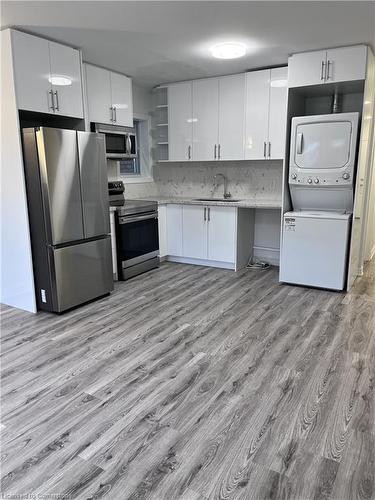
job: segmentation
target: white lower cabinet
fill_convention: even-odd
[[[182,210],[183,216],[182,222],[183,226],[183,256],[188,258],[205,259],[207,258],[207,208],[200,205],[184,205]]]
[[[182,205],[176,204],[168,204],[166,214],[166,238],[167,254],[173,256],[182,256],[182,249],[183,251],[182,242]]]
[[[237,220],[236,214],[237,210],[235,207],[209,206],[211,207],[207,207],[208,232],[207,245],[207,257],[209,260],[223,262],[235,262],[236,258],[236,242]]]
[[[255,210],[251,209],[229,206],[182,204],[168,204],[159,206],[159,236],[160,256],[170,261],[231,269],[237,270],[243,268],[252,256],[254,232],[254,216]]]
[[[209,206],[193,205],[184,205],[182,209],[182,233],[183,251],[182,255],[184,258],[210,262],[214,265],[220,263],[226,264],[230,267],[235,267],[236,257],[236,243],[237,211],[236,207]]]

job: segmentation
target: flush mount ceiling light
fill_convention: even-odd
[[[51,84],[57,86],[70,86],[72,83],[72,79],[69,77],[61,75],[51,75],[48,79]]]
[[[237,42],[225,42],[214,45],[211,49],[213,57],[220,59],[233,59],[243,57],[246,53],[246,47],[243,43]]]
[[[271,87],[286,87],[288,82],[287,81],[286,79],[279,79],[275,80],[272,80],[271,83]]]

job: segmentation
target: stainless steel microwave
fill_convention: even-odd
[[[95,124],[95,132],[101,133],[105,135],[105,150],[107,159],[131,159],[137,157],[137,141],[135,129],[130,127],[124,127],[113,125]]]

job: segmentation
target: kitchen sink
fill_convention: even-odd
[[[229,198],[197,198],[194,200],[198,201],[207,202],[214,202],[218,201],[223,202],[237,202],[241,200]]]

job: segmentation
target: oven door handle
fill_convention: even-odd
[[[146,215],[140,216],[137,215],[133,216],[123,216],[119,218],[119,224],[125,224],[151,219],[156,219],[158,218],[158,214],[157,212],[153,212],[151,213]]]

